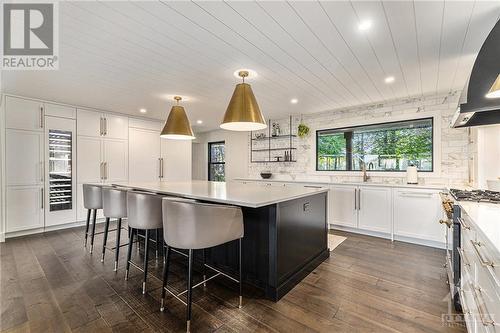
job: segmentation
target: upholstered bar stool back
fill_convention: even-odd
[[[86,248],[90,224],[91,214],[93,211],[93,222],[91,234],[91,242],[90,253],[94,252],[93,251],[93,245],[94,241],[95,231],[97,212],[98,209],[102,209],[102,185],[96,184],[83,184],[83,200],[84,206],[87,210],[86,228],[84,241],[84,245]]]
[[[111,249],[115,251],[115,265],[114,270],[117,272],[119,255],[122,223],[122,219],[127,217],[127,189],[116,187],[104,187],[102,190],[103,213],[106,218],[106,220],[102,251],[102,257],[101,261],[104,261],[107,239],[109,228],[110,218],[117,219],[116,236],[116,247]]]
[[[128,225],[131,231],[129,234],[129,244],[127,256],[127,260],[125,278],[127,281],[130,264],[142,271],[144,275],[142,289],[144,295],[146,292],[146,287],[148,260],[148,256],[150,237],[150,232],[163,228],[162,217],[162,195],[148,192],[132,191],[127,191],[127,217]],[[133,234],[138,232],[138,230],[144,230],[145,239],[144,258],[144,263],[142,268],[132,262],[131,261],[132,244]]]

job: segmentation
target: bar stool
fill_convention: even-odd
[[[120,245],[120,240],[122,225],[122,219],[127,217],[127,190],[117,187],[104,187],[102,191],[103,213],[106,218],[104,236],[103,241],[101,262],[104,262],[105,253],[106,249],[113,250],[115,251],[115,260],[114,271],[117,271],[118,265]],[[116,236],[116,246],[113,248],[107,248],[106,246],[109,228],[110,218],[117,219]]]
[[[91,244],[90,253],[94,252],[93,251],[93,245],[94,241],[95,231],[97,212],[98,209],[102,209],[102,185],[92,184],[83,184],[83,198],[84,206],[87,210],[86,229],[85,233],[84,246],[87,247],[87,241],[89,229],[90,220],[91,216],[91,212],[94,211],[93,218],[91,236]]]
[[[162,196],[158,194],[135,191],[129,191],[127,194],[127,213],[128,225],[130,230],[126,265],[125,280],[128,280],[130,264],[144,273],[142,288],[145,295],[146,291],[146,286],[148,262],[148,257],[150,232],[163,227],[162,218]],[[145,230],[145,234],[144,263],[142,268],[131,261],[131,257],[134,233],[138,234],[138,230]]]
[[[190,332],[193,280],[192,282],[193,250],[206,249],[236,240],[239,240],[239,279],[234,278],[204,263],[204,267],[209,268],[217,273],[213,276],[198,283],[193,287],[197,287],[221,274],[239,284],[239,309],[242,305],[242,237],[244,236],[243,215],[240,207],[193,202],[179,201],[172,198],[164,198],[162,205],[164,239],[166,244],[166,263],[163,270],[163,279],[160,311],[164,311],[164,301],[166,291],[187,306],[186,317],[187,332]],[[167,282],[171,248],[188,250],[188,266],[187,289],[180,293],[174,293],[168,287]],[[187,301],[185,302],[179,297],[186,293]]]

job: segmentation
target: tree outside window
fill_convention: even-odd
[[[219,142],[212,142],[208,143],[208,181],[225,181],[225,144],[224,140]]]
[[[367,169],[373,171],[405,171],[408,165],[416,165],[419,171],[433,172],[433,118],[422,119],[345,128],[317,131],[317,171],[352,171],[361,170],[364,162]]]

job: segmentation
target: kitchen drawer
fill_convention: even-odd
[[[497,251],[491,243],[485,239],[479,231],[476,236],[475,248],[474,248],[476,256],[480,265],[482,266],[485,276],[496,290],[496,294],[499,296],[498,303],[500,303],[500,258],[497,253]]]
[[[464,319],[466,324],[468,333],[496,333],[496,326],[486,325],[482,323],[480,311],[476,303],[476,299],[472,290],[470,289],[460,288],[460,294],[461,302],[464,315]]]

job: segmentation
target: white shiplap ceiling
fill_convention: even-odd
[[[393,99],[450,92],[463,87],[481,45],[500,15],[500,1],[382,1],[288,2],[162,2],[60,2],[60,69],[56,71],[3,71],[2,84],[4,92],[138,115],[140,108],[147,108],[149,117],[165,119],[171,103],[168,98],[176,94],[188,97],[184,104],[194,127],[199,131],[217,128],[237,81],[232,72],[240,68],[251,68],[259,75],[250,81],[265,117],[275,118],[290,114],[309,113],[369,103],[379,103]],[[372,28],[363,32],[358,29],[359,22],[371,20]],[[389,76],[396,78],[392,84],[385,84],[384,79]],[[299,104],[291,105],[290,98],[298,98]],[[203,126],[196,125],[196,120],[203,120]]]

